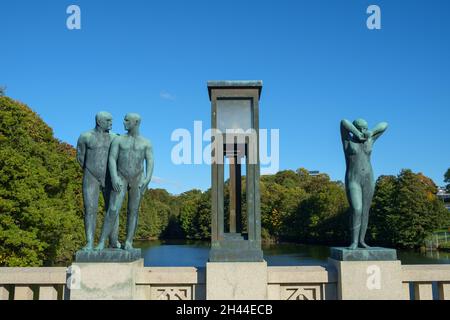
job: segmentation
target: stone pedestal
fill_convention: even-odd
[[[75,257],[76,262],[90,263],[95,262],[132,262],[141,259],[141,249],[135,248],[128,250],[107,248],[102,250],[92,250],[88,251],[80,250],[76,252]]]
[[[330,257],[335,260],[342,261],[393,261],[397,260],[397,254],[395,249],[391,249],[379,247],[372,247],[368,249],[363,248],[351,249],[344,247],[331,247],[330,250]]]
[[[136,284],[136,274],[138,269],[144,267],[143,259],[134,262],[110,263],[74,263],[71,267],[72,272],[71,277],[70,300],[134,300],[136,296],[135,282]]]
[[[206,268],[206,300],[267,300],[267,275],[268,273],[267,264],[264,260],[263,262],[208,262]]]
[[[338,277],[338,300],[401,300],[405,299],[401,274],[401,262],[397,260],[389,261],[340,261],[330,258],[328,263],[336,269]]]

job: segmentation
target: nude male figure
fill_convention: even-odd
[[[106,209],[108,209],[110,193],[112,188],[111,183],[107,169],[107,164],[110,145],[113,140],[117,135],[110,132],[112,125],[112,115],[103,111],[96,114],[95,120],[96,124],[95,128],[80,135],[77,144],[77,159],[80,165],[83,169],[83,191],[85,234],[87,243],[83,250],[93,250],[97,216],[99,195],[100,189],[102,192]],[[120,247],[118,240],[118,218],[113,229],[115,231],[111,233],[110,241],[113,247]]]
[[[139,130],[141,118],[138,114],[130,113],[125,116],[124,127],[128,134],[116,137],[112,142],[109,157],[109,168],[113,190],[111,194],[109,209],[105,217],[101,236],[98,245],[95,249],[100,250],[104,249],[106,240],[113,230],[114,223],[118,216],[126,193],[128,190],[127,227],[127,231],[126,240],[124,246],[125,250],[133,249],[133,239],[137,228],[138,214],[141,199],[151,180],[154,164],[152,146],[150,141],[139,135]],[[146,165],[146,169],[144,173],[144,160]]]
[[[384,133],[388,126],[386,122],[379,123],[372,131],[368,131],[368,125],[366,121],[362,119],[357,119],[352,123],[347,120],[341,120],[341,135],[346,161],[346,168],[345,185],[348,200],[350,204],[351,214],[351,242],[350,249],[357,249],[359,244],[365,248],[370,248],[365,242],[365,237],[368,225],[369,213],[375,188],[375,182],[371,162],[371,155],[374,142]]]

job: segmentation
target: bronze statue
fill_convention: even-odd
[[[124,126],[127,131],[126,135],[116,137],[112,142],[109,155],[109,169],[113,189],[111,193],[109,208],[105,216],[103,227],[99,243],[96,249],[100,250],[104,249],[106,239],[114,232],[114,225],[117,220],[126,193],[128,190],[127,233],[124,249],[129,250],[133,249],[133,240],[137,225],[139,208],[141,199],[151,180],[154,164],[152,146],[150,141],[139,135],[139,130],[141,118],[138,114],[130,113],[125,116],[124,122]],[[144,160],[146,164],[146,169],[144,173]]]
[[[77,144],[77,159],[83,170],[83,191],[85,232],[87,244],[82,250],[92,250],[94,246],[94,239],[98,207],[99,191],[101,190],[103,195],[106,211],[108,207],[110,195],[112,188],[107,170],[108,154],[112,140],[117,136],[110,132],[112,125],[112,114],[103,111],[96,114],[95,120],[96,124],[95,128],[80,135]],[[118,219],[116,219],[112,228],[113,232],[110,235],[110,242],[112,247],[120,247],[118,240]]]
[[[374,192],[375,187],[375,183],[370,159],[374,142],[384,133],[388,126],[385,122],[380,123],[371,131],[368,130],[368,125],[366,121],[362,119],[357,119],[352,123],[347,120],[341,120],[341,135],[346,161],[346,171],[345,182],[347,197],[350,205],[351,213],[351,242],[350,249],[357,249],[359,244],[365,248],[370,248],[365,242],[365,237],[368,225],[369,213]]]

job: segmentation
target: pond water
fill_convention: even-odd
[[[176,241],[172,240],[168,241],[157,241],[141,241],[135,243],[136,247],[141,248],[145,266],[187,266],[204,267],[208,259],[210,244],[206,241],[188,241],[184,240]],[[267,262],[269,266],[286,266],[309,265],[317,265],[326,264],[329,254],[329,247],[317,245],[309,245],[285,243],[270,245],[263,245],[264,258]],[[418,252],[411,250],[398,250],[398,257],[403,264],[450,264],[450,252],[444,252],[428,251],[424,253]]]

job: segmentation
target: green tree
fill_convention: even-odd
[[[196,239],[210,239],[211,235],[211,191],[207,189],[207,191],[201,194],[198,205],[196,214],[194,220],[194,224],[196,228]]]
[[[179,216],[180,226],[186,238],[191,239],[196,239],[198,226],[195,225],[195,218],[197,214],[199,204],[202,192],[195,189],[184,193],[180,195],[180,212]]]
[[[388,217],[392,217],[396,215],[396,211],[394,204],[396,200],[397,188],[397,177],[393,176],[381,176],[377,179],[374,195],[370,212],[369,223],[368,236],[377,242],[383,244],[391,244],[393,236],[392,227],[390,226]]]
[[[310,191],[307,198],[300,203],[296,213],[295,219],[291,224],[294,228],[298,239],[304,242],[342,242],[347,228],[346,224],[341,223],[347,213],[348,207],[345,192],[341,184],[329,180],[328,176],[315,176],[310,178],[310,185],[305,185],[306,189]]]
[[[265,230],[264,234],[269,235],[275,239],[279,239],[290,233],[289,223],[292,219],[300,202],[307,196],[304,190],[297,186],[288,187],[275,183],[261,182],[261,218],[262,226]]]
[[[347,211],[348,206],[342,182],[332,182],[327,174],[310,175],[308,170],[301,168],[296,171],[288,170],[283,171],[271,176],[262,176],[261,181],[261,217],[264,237],[276,240],[283,240],[308,242],[331,241],[342,240],[346,231],[342,227],[342,221]]]
[[[383,176],[378,179],[373,203],[371,213],[372,223],[370,229],[370,233],[374,241],[395,246],[408,247],[415,247],[423,245],[426,238],[430,236],[434,231],[449,224],[450,220],[450,213],[445,208],[443,204],[436,196],[437,188],[432,180],[420,173],[416,174],[409,170],[402,170],[400,174],[396,177],[389,177]]]
[[[74,252],[80,247],[83,241],[83,230],[81,188],[81,171],[75,159],[75,150],[70,146],[55,139],[52,131],[28,106],[7,97],[0,97],[0,262],[0,266],[35,266],[48,265],[70,261]]]
[[[450,167],[446,172],[444,176],[444,182],[447,183],[446,188],[447,192],[450,192]]]

